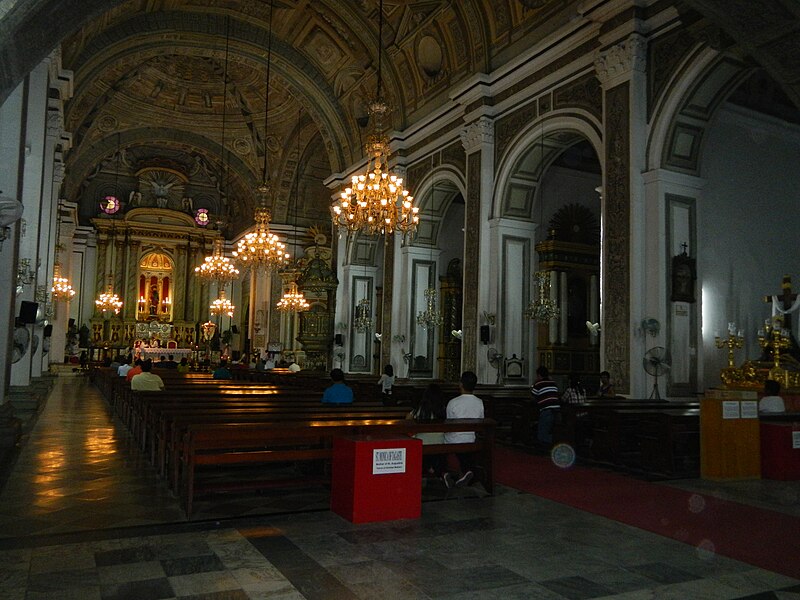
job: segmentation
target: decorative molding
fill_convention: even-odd
[[[487,117],[483,116],[475,121],[467,125],[461,133],[461,141],[465,151],[468,155],[473,152],[482,150],[484,145],[489,145],[494,143],[494,125],[492,120]]]
[[[597,53],[594,61],[597,78],[604,87],[611,87],[619,83],[623,79],[628,79],[634,71],[645,72],[647,60],[647,46],[645,38],[639,34],[634,34],[624,41]]]
[[[603,212],[604,217],[603,272],[609,275],[603,278],[603,298],[613,298],[612,302],[604,302],[603,326],[605,341],[605,356],[607,369],[611,372],[618,392],[628,393],[630,386],[630,233],[630,114],[629,83],[626,82],[607,91],[606,96],[606,185]]]
[[[462,321],[461,326],[463,333],[461,362],[463,370],[475,370],[477,366],[477,340],[478,306],[479,274],[481,270],[480,234],[481,228],[481,151],[468,154],[467,161],[467,194],[465,210],[465,237],[463,271],[463,284]]]
[[[60,138],[62,133],[64,130],[64,117],[62,112],[57,110],[49,110],[47,113],[47,136],[54,138]]]
[[[536,101],[532,101],[500,119],[496,123],[495,164],[499,164],[500,159],[512,140],[525,126],[536,118],[538,113],[537,108],[538,104]]]

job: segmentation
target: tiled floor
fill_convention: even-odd
[[[98,394],[80,378],[61,378],[0,495],[0,599],[157,599],[234,600],[251,598],[328,600],[349,599],[572,599],[595,598],[644,599],[800,598],[799,581],[504,487],[492,498],[472,488],[449,495],[433,481],[426,490],[422,519],[356,526],[328,511],[326,491],[317,489],[271,495],[220,496],[203,501],[196,521],[187,522],[176,501],[129,444],[126,434],[114,424]],[[795,514],[797,499],[791,486],[758,490],[745,488],[744,499]],[[738,490],[715,487],[702,492],[736,496]],[[704,488],[703,482],[682,482],[682,486]]]

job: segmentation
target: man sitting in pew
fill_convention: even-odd
[[[332,385],[325,389],[322,399],[322,403],[339,404],[351,404],[353,401],[353,393],[351,388],[344,383],[344,373],[340,368],[335,368],[330,373],[330,377],[333,382]]]
[[[219,380],[229,380],[233,378],[231,371],[227,367],[227,362],[225,359],[221,359],[217,369],[215,369],[212,375],[212,379]]]
[[[459,388],[462,394],[448,401],[446,409],[446,419],[484,419],[484,406],[482,400],[472,393],[477,385],[477,375],[471,371],[465,371],[461,376]],[[443,479],[448,489],[454,485],[458,487],[469,485],[474,475],[473,471],[475,463],[475,457],[473,453],[455,452],[460,466],[460,472],[455,478],[451,473],[447,472],[443,475]],[[476,438],[474,430],[467,432],[446,432],[444,438],[445,444],[455,444],[474,443]]]
[[[165,387],[161,377],[151,372],[152,366],[152,361],[148,359],[141,364],[142,372],[134,376],[131,381],[131,390],[136,391],[163,391]]]
[[[607,371],[603,371],[599,374],[600,382],[597,394],[597,398],[611,398],[615,397],[615,391],[611,382],[610,377],[610,373]]]

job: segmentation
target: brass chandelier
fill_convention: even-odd
[[[434,329],[443,324],[444,318],[437,309],[437,293],[436,289],[431,287],[426,289],[424,293],[427,305],[425,311],[420,311],[417,316],[416,320],[418,325],[424,329]]]
[[[113,290],[113,275],[108,275],[109,282],[106,291],[99,296],[95,301],[96,307],[98,311],[102,312],[104,317],[109,318],[112,312],[118,315],[123,305],[123,302]]]
[[[379,1],[377,91],[375,99],[369,103],[368,112],[371,123],[371,130],[364,148],[368,156],[366,174],[352,176],[351,183],[331,205],[331,214],[334,225],[352,232],[361,232],[368,235],[384,234],[389,235],[397,231],[402,233],[405,237],[415,232],[419,221],[419,209],[414,203],[414,199],[403,186],[403,179],[390,172],[388,163],[390,152],[388,137],[384,134],[384,120],[390,109],[381,94],[382,56],[383,0]]]
[[[303,293],[298,289],[296,281],[291,281],[288,291],[283,294],[283,296],[276,306],[277,310],[284,312],[295,312],[308,310],[311,307],[305,298]]]
[[[272,22],[273,4],[270,0],[268,47],[267,60],[263,152],[262,183],[258,188],[259,203],[254,212],[255,230],[245,235],[238,243],[233,255],[241,261],[242,266],[269,272],[281,268],[288,264],[290,256],[285,250],[285,244],[281,242],[277,235],[270,231],[271,212],[268,207],[271,203],[272,189],[269,180],[267,160],[268,152],[268,146],[267,142],[270,90],[270,78],[272,35]]]
[[[542,322],[547,322],[560,316],[560,308],[558,308],[556,301],[550,298],[550,273],[546,271],[537,271],[534,275],[534,280],[536,285],[537,293],[535,300],[528,305],[524,312],[525,318]]]
[[[219,297],[213,301],[209,307],[211,315],[218,316],[226,315],[229,317],[233,317],[235,307],[226,296],[224,288],[219,291]]]
[[[296,280],[292,280],[288,289],[276,306],[277,310],[290,313],[308,310],[311,306],[306,300],[302,291],[299,290],[297,285]],[[297,217],[299,194],[300,173],[298,171],[294,197],[294,225],[293,232],[295,244],[295,255],[297,255],[296,249],[297,231]],[[298,160],[300,159],[300,112],[298,112],[298,120],[296,144],[296,149]]]
[[[355,311],[356,313],[354,322],[354,326],[357,332],[362,333],[366,332],[372,329],[373,325],[373,321],[371,317],[371,308],[370,301],[366,298],[362,298],[357,305]]]
[[[240,272],[229,258],[224,256],[223,252],[222,239],[218,237],[214,242],[214,246],[212,254],[204,258],[204,262],[194,269],[195,275],[203,279],[223,283],[230,281],[238,277]]]
[[[68,278],[62,276],[60,262],[56,261],[54,264],[53,283],[51,290],[51,296],[54,301],[67,301],[73,298],[76,292],[72,287]]]

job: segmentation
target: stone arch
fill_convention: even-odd
[[[492,218],[509,218],[533,222],[535,214],[534,207],[543,176],[552,162],[566,149],[585,139],[591,144],[602,165],[603,150],[599,123],[587,113],[580,114],[564,111],[554,111],[528,123],[509,144],[507,150],[498,162],[491,211]],[[544,152],[540,151],[543,143]]]
[[[436,246],[441,224],[450,206],[459,193],[462,198],[466,198],[466,184],[463,175],[452,166],[445,164],[432,169],[419,183],[416,194],[421,216],[417,234],[411,242],[412,246]]]
[[[702,152],[708,128],[718,107],[755,69],[734,57],[706,47],[687,65],[670,85],[670,89],[664,96],[656,108],[647,145],[647,160],[648,170],[661,168],[696,176],[700,175]]]

